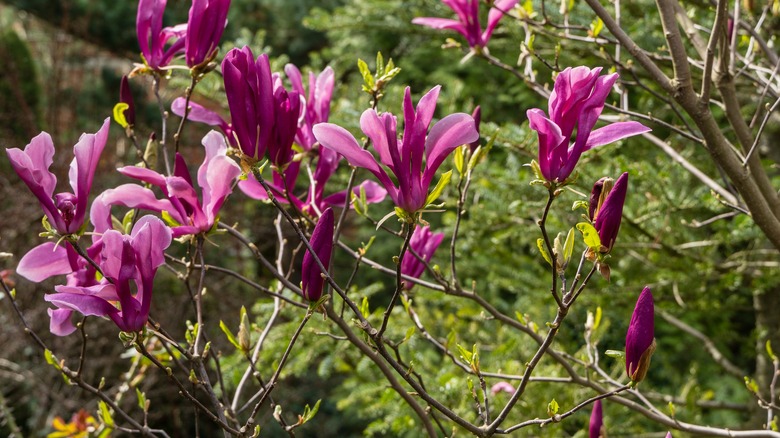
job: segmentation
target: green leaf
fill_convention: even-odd
[[[574,246],[574,238],[575,234],[574,232],[574,228],[571,228],[567,235],[564,246],[563,257],[565,267],[568,264],[573,254]]]
[[[239,350],[241,350],[240,344],[238,342],[235,337],[225,323],[221,320],[220,321],[220,327],[223,332],[226,336],[228,340],[233,346]]]
[[[595,315],[593,327],[593,331],[597,330],[600,325],[602,318],[602,309],[599,305],[596,310]]]
[[[466,149],[462,146],[455,149],[454,160],[456,170],[459,172],[459,176],[463,174],[464,154],[464,149]]]
[[[537,246],[540,252],[544,259],[548,264],[552,265],[552,260],[550,255],[547,249],[543,238],[538,238],[537,241]]]
[[[367,63],[363,59],[358,59],[358,67],[361,74],[363,78],[365,85],[363,88],[365,92],[367,86],[369,89],[370,93],[375,85],[375,82],[373,76],[368,67]]]
[[[593,21],[590,26],[590,32],[592,36],[592,37],[596,38],[603,29],[604,28],[604,24],[601,18],[595,18],[597,19]]]
[[[146,409],[146,398],[144,393],[140,391],[140,390],[137,386],[135,389],[138,401],[138,405],[141,409],[143,411],[147,410]]]
[[[771,345],[771,341],[767,339],[766,344],[766,350],[769,356],[772,360],[772,361],[776,361],[779,359],[778,358],[773,352]]]
[[[759,388],[757,382],[753,379],[749,377],[745,376],[744,379],[746,387],[750,392],[754,394],[758,394],[759,392]]]
[[[251,346],[251,337],[250,330],[251,326],[246,310],[246,309],[243,305],[240,310],[240,321],[238,337],[237,339],[239,347],[242,352],[247,353]]]
[[[614,350],[607,350],[604,354],[609,357],[610,357],[618,359],[625,360],[625,353],[624,351]]]
[[[595,252],[598,253],[601,247],[601,242],[598,233],[594,227],[589,223],[585,222],[581,222],[576,225],[577,229],[582,233],[585,244],[591,249]]]
[[[676,408],[675,404],[671,401],[669,401],[667,406],[668,412],[669,410],[670,417],[675,418]]]
[[[308,404],[305,405],[304,412],[301,419],[301,425],[309,421],[314,418],[318,411],[321,403],[321,399],[315,403],[314,408],[310,408]]]
[[[369,304],[368,297],[364,296],[361,304],[359,309],[364,318],[368,318],[370,314]]]
[[[376,61],[376,72],[380,74],[384,73],[385,68],[384,64],[384,60],[382,55],[381,52],[377,52]]]
[[[426,200],[426,205],[430,204],[437,200],[450,180],[452,176],[452,169],[442,175],[438,182],[431,193],[428,196]]]
[[[459,344],[456,344],[456,346],[462,359],[464,360],[471,365],[472,361],[472,352],[464,348]]]
[[[474,151],[470,160],[467,167],[467,172],[471,172],[476,165],[478,163],[487,155],[492,148],[500,131],[501,130],[496,130],[484,146],[478,146],[476,150]]]
[[[172,217],[168,211],[164,210],[163,210],[161,214],[163,220],[168,226],[173,227],[177,227],[182,225]]]
[[[98,414],[103,424],[109,427],[113,427],[115,424],[108,406],[104,401],[98,401],[99,409]]]
[[[126,128],[130,125],[127,121],[124,113],[129,107],[128,103],[120,102],[113,107],[113,118],[122,128]]]
[[[589,202],[584,200],[578,200],[573,203],[572,207],[572,211],[574,211],[581,208],[585,210],[586,212],[589,211]]]
[[[553,416],[557,414],[559,409],[559,405],[555,399],[553,399],[548,403],[547,410],[548,416],[552,417]]]
[[[403,341],[401,342],[405,342],[409,340],[414,334],[416,330],[416,327],[412,326],[407,330],[407,331]]]

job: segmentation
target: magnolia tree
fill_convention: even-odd
[[[535,218],[539,234],[530,239],[547,268],[547,291],[537,294],[551,312],[534,318],[481,295],[479,280],[464,285],[457,268],[469,264],[469,255],[458,248],[460,230],[475,199],[470,192],[473,180],[490,165],[496,132],[480,133],[481,109],[435,115],[441,87],[434,84],[397,95],[385,93],[401,69],[378,55],[374,72],[361,60],[358,65],[371,104],[347,128],[328,122],[337,74],[329,67],[305,77],[292,63],[275,73],[267,55],[246,46],[220,54],[220,39],[227,23],[230,0],[193,0],[187,23],[164,27],[165,1],[140,0],[136,19],[141,61],[123,80],[113,119],[136,148],[138,164],[116,169],[132,181],[98,193],[90,193],[111,126],[109,118],[95,134],[84,134],[74,147],[68,177],[72,192],[55,193],[61,169],[50,170],[55,148],[48,133],[40,133],[23,149],[6,149],[13,168],[37,199],[43,211],[41,242],[21,257],[15,271],[31,283],[53,278],[57,286],[40,297],[49,303],[50,332],[58,336],[81,336],[79,360],[58,359],[69,354],[31,329],[6,274],[0,280],[8,302],[47,361],[70,384],[92,395],[98,405],[54,426],[67,433],[169,435],[168,431],[149,425],[148,413],[154,403],[138,383],[143,374],[159,372],[192,410],[191,422],[209,422],[228,436],[258,436],[262,428],[279,428],[292,437],[306,423],[317,424],[318,399],[295,413],[276,400],[288,384],[285,371],[292,357],[307,357],[306,338],[326,338],[340,344],[328,354],[356,354],[386,380],[380,384],[394,392],[385,402],[402,402],[411,419],[402,427],[411,436],[538,434],[542,427],[581,418],[582,432],[597,438],[621,427],[603,420],[603,406],[613,404],[631,415],[647,418],[659,437],[677,431],[715,436],[778,437],[778,359],[771,349],[776,330],[777,296],[758,297],[756,307],[764,329],[756,374],[744,376],[761,422],[713,426],[675,413],[675,398],[652,392],[643,381],[651,374],[656,325],[652,287],[636,290],[636,307],[618,309],[626,321],[625,345],[606,352],[598,346],[603,331],[601,309],[589,313],[584,329],[566,320],[584,293],[597,293],[619,266],[614,263],[624,206],[642,202],[631,186],[630,169],[592,181],[590,196],[573,189],[579,160],[595,148],[640,135],[659,147],[698,180],[732,215],[749,215],[775,250],[780,248],[780,200],[757,145],[778,103],[777,55],[760,24],[778,8],[767,5],[757,23],[743,18],[724,1],[713,2],[714,15],[690,16],[676,0],[659,0],[649,27],[662,26],[666,41],[665,53],[643,48],[620,28],[621,1],[605,6],[597,0],[585,0],[594,19],[592,27],[571,24],[573,2],[564,2],[552,14],[540,3],[499,0],[488,6],[476,0],[444,0],[448,16],[415,18],[412,23],[441,30],[443,37],[461,35],[464,43],[450,39],[446,47],[464,50],[464,62],[485,62],[509,72],[548,101],[547,109],[529,109],[526,115],[538,149],[537,159],[528,160],[543,209],[525,213]],[[508,332],[532,354],[510,367],[469,341],[469,333],[442,332],[423,294],[437,294],[480,309],[484,323]],[[149,366],[91,381],[82,372],[91,365],[84,324],[98,319],[104,336],[122,341],[132,363],[142,358]],[[533,35],[543,33],[598,48],[604,55],[604,65],[561,65],[534,50]],[[174,274],[191,296],[192,309],[184,320],[163,324],[155,318],[155,298],[167,291],[156,279],[161,269]],[[221,216],[224,206],[241,203],[276,212],[274,257],[269,258],[247,230],[253,218]],[[213,277],[231,276],[253,290],[238,315],[211,314],[206,303],[221,298],[209,289]],[[490,54],[489,46],[500,25],[520,27],[526,35],[516,67]],[[154,126],[137,125],[130,81],[150,86],[159,100],[160,123]],[[249,277],[222,260],[226,241],[236,241],[261,265],[264,279]],[[677,136],[708,151],[721,182],[695,166],[667,142]],[[182,152],[200,146],[185,144],[183,133],[197,123],[217,128],[202,138],[202,161],[194,179]],[[221,76],[222,115],[198,104],[195,89],[206,76]],[[630,93],[646,93],[670,106],[674,120],[632,111]],[[361,280],[370,268],[393,279],[385,302],[369,301]],[[663,320],[704,342],[716,364],[736,369],[706,335],[668,315]],[[752,123],[744,119],[736,84],[775,104],[757,107]],[[264,351],[284,317],[301,321],[273,357]],[[186,76],[190,83],[170,105],[158,93],[171,76]],[[559,227],[550,225],[556,205],[573,203],[582,219]],[[580,398],[568,405],[557,402],[548,384],[578,386]],[[364,221],[376,231],[368,242],[355,246],[344,231]],[[546,390],[546,415],[528,409],[523,399]],[[555,72],[552,87],[546,87],[534,68],[541,62]],[[394,247],[394,257],[373,258],[370,247],[382,243]],[[444,211],[454,212],[453,227],[437,228],[435,218]],[[460,387],[448,388],[437,367],[459,376]],[[580,342],[576,352],[555,340],[561,333]],[[257,300],[269,303],[264,314],[250,315]],[[339,273],[335,259],[350,259],[351,270]],[[120,395],[135,386],[138,404]],[[225,369],[239,370],[237,379],[224,379]],[[402,114],[387,111],[400,101]]]

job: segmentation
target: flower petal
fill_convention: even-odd
[[[427,160],[422,183],[423,187],[428,187],[438,168],[446,157],[458,146],[471,143],[479,138],[479,134],[476,129],[474,120],[469,114],[461,113],[456,113],[447,116],[435,124],[431,129],[425,144]]]
[[[36,282],[40,282],[52,276],[69,274],[73,271],[68,256],[66,248],[62,245],[57,245],[53,242],[46,242],[28,251],[21,259],[17,268],[16,272],[31,281]]]
[[[71,320],[72,310],[68,309],[54,309],[48,308],[47,312],[50,318],[50,332],[57,336],[66,336],[76,331],[76,327],[72,324]]]
[[[629,137],[651,131],[651,129],[635,121],[627,121],[625,122],[616,122],[592,131],[585,146],[585,151],[598,146],[604,145]]]

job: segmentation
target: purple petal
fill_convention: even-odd
[[[222,117],[215,112],[208,109],[190,100],[189,105],[190,108],[186,119],[196,122],[218,127],[224,131],[228,124]],[[172,102],[171,107],[172,112],[178,116],[184,118],[186,99],[179,97]]]
[[[651,131],[651,129],[635,121],[628,121],[626,122],[616,122],[592,131],[585,146],[586,151],[594,147],[604,145],[629,137]]]
[[[456,113],[447,116],[438,122],[432,127],[425,146],[427,158],[423,181],[423,187],[428,187],[438,168],[447,156],[456,148],[461,145],[470,143],[479,139],[479,134],[476,129],[474,120],[470,115],[463,113]]]
[[[84,221],[87,212],[88,200],[89,194],[101,155],[107,141],[110,123],[110,118],[106,118],[101,128],[94,134],[83,134],[75,146],[73,150],[75,157],[71,165],[69,175],[70,183],[77,200],[76,214],[69,225],[69,232],[75,232],[80,228]]]
[[[482,35],[482,44],[486,46],[491,37],[493,32],[501,18],[514,8],[519,1],[520,0],[496,0],[494,6],[490,10],[488,16],[487,26]]]
[[[66,233],[65,224],[58,210],[51,199],[57,182],[56,176],[48,170],[52,163],[55,149],[49,133],[43,132],[37,136],[33,138],[23,151],[17,148],[6,150],[10,163],[18,175],[38,199],[50,223],[59,230]]]
[[[461,22],[457,20],[433,17],[419,17],[413,19],[411,23],[437,29],[445,29],[454,30],[468,37],[466,28]]]
[[[36,282],[40,282],[52,276],[69,274],[73,271],[68,256],[66,248],[62,245],[56,245],[52,242],[46,242],[35,247],[26,253],[19,262],[16,272],[31,281]]]
[[[566,146],[561,146],[566,140],[563,136],[559,126],[545,116],[543,111],[539,109],[531,109],[526,112],[530,128],[538,132],[539,150],[538,157],[541,170],[543,175],[548,181],[552,181],[557,178],[562,181],[568,174],[559,179],[559,170],[562,166],[563,154],[566,150]]]
[[[591,414],[589,426],[589,438],[598,438],[602,437],[603,419],[603,415],[601,399],[594,402]]]
[[[152,170],[145,168],[133,166],[125,166],[127,167],[118,168],[117,171],[124,175],[153,185],[165,190],[167,184],[164,176]]]
[[[72,324],[71,320],[72,310],[68,309],[54,309],[48,308],[47,312],[50,318],[50,332],[57,336],[66,336],[76,331],[76,327]]]
[[[332,150],[344,156],[351,165],[364,168],[372,172],[387,189],[392,193],[393,184],[386,172],[382,169],[369,152],[361,148],[354,136],[345,129],[337,125],[328,123],[317,124],[313,129],[314,135],[323,146]]]
[[[240,167],[230,158],[226,155],[227,147],[222,136],[215,131],[211,131],[202,139],[206,152],[206,156],[203,163],[198,172],[198,183],[201,188],[203,210],[210,225],[214,223],[221,207],[226,198],[232,191],[232,183],[241,173]]]
[[[626,370],[629,377],[633,376],[640,364],[640,360],[642,356],[652,345],[654,338],[654,301],[650,288],[646,286],[643,289],[637,301],[629,326],[626,337]]]
[[[626,171],[616,180],[614,186],[608,194],[601,208],[597,214],[596,220],[594,224],[595,229],[598,231],[602,246],[610,250],[613,246],[619,231],[621,223],[623,209],[627,192],[628,178],[628,174]]]
[[[164,199],[159,201],[151,190],[135,184],[125,184],[116,188],[107,190],[97,197],[93,203],[90,214],[91,221],[95,228],[95,232],[102,233],[112,229],[111,212],[110,208],[114,205],[121,205],[132,209],[137,208],[149,211],[160,212],[167,211],[178,223],[183,223],[185,219],[170,201]]]
[[[55,293],[45,295],[44,300],[53,304],[60,308],[68,309],[77,311],[86,316],[110,316],[118,313],[117,309],[104,299],[92,295],[80,293]]]
[[[367,180],[356,187],[353,187],[352,192],[359,197],[361,190],[364,190],[366,195],[366,202],[369,204],[378,203],[383,201],[387,195],[387,191],[380,185],[373,181]],[[346,190],[342,190],[329,196],[324,199],[324,203],[332,207],[343,207],[346,201]]]

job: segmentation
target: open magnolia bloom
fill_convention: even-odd
[[[112,228],[111,206],[116,205],[153,211],[167,215],[165,219],[171,223],[174,237],[190,234],[198,234],[210,231],[217,221],[220,208],[232,190],[232,181],[242,173],[239,166],[226,155],[227,147],[222,136],[215,131],[211,131],[202,139],[206,152],[204,161],[198,170],[197,181],[201,191],[200,198],[181,155],[177,154],[173,176],[167,177],[149,169],[131,166],[118,169],[120,173],[158,187],[162,190],[166,199],[157,199],[153,191],[136,184],[125,184],[113,189],[107,190],[95,199],[91,212],[91,217],[96,232],[100,233]]]
[[[55,286],[56,293],[46,295],[45,300],[55,305],[59,309],[49,312],[52,319],[52,333],[63,336],[71,333],[76,330],[70,320],[71,312],[76,311],[86,316],[98,316],[110,318],[124,332],[135,332],[141,330],[147,322],[151,304],[153,283],[157,268],[164,263],[164,252],[170,244],[172,239],[171,230],[158,218],[146,215],[137,221],[130,235],[124,235],[114,230],[105,231],[100,241],[100,251],[96,261],[102,270],[104,277],[99,283],[91,287],[63,285]]]
[[[442,2],[457,14],[458,20],[434,17],[421,17],[413,19],[412,23],[438,29],[448,29],[456,31],[464,35],[470,48],[485,48],[501,18],[515,7],[519,0],[497,0],[489,11],[486,29],[483,31],[480,23],[479,10],[480,0],[442,0]]]
[[[527,111],[530,128],[538,132],[539,142],[538,164],[544,179],[550,182],[562,183],[570,176],[583,153],[592,148],[611,143],[624,138],[650,131],[650,129],[635,121],[616,122],[594,130],[594,127],[605,105],[606,98],[618,77],[617,73],[600,76],[601,67],[590,69],[584,66],[573,68],[567,68],[558,74],[553,91],[549,98],[549,119],[543,110],[534,108]],[[576,129],[574,143],[570,146],[571,138]]]
[[[428,131],[436,107],[440,86],[436,86],[421,98],[416,108],[412,102],[410,88],[406,88],[404,102],[404,129],[402,139],[398,139],[396,117],[389,113],[378,114],[374,109],[365,110],[360,119],[361,129],[369,138],[379,157],[378,162],[371,153],[363,149],[352,134],[338,125],[327,123],[318,124],[313,128],[314,135],[321,145],[343,155],[351,165],[367,169],[374,174],[398,207],[411,216],[428,205],[429,187],[441,163],[458,145],[469,144],[479,138],[473,118],[469,114],[459,113],[448,115],[439,121]],[[381,165],[387,166],[396,177],[398,185],[393,182]]]

